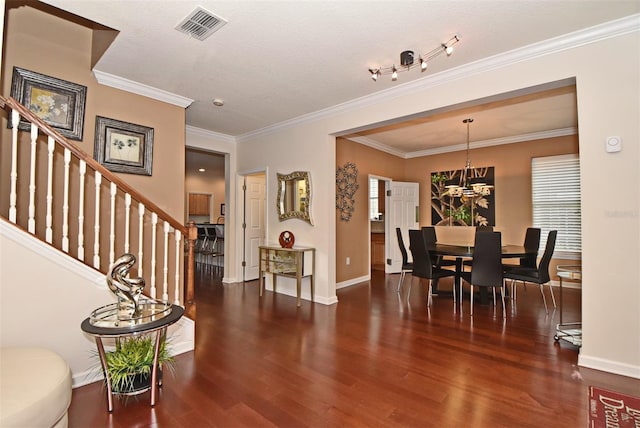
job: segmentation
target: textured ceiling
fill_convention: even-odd
[[[292,118],[311,113],[495,55],[639,12],[640,2],[607,0],[501,1],[290,1],[90,0],[45,0],[49,4],[120,31],[114,42],[97,64],[96,70],[183,96],[195,100],[187,110],[187,125],[235,136],[239,136]],[[500,138],[504,132],[532,133],[534,128],[575,126],[575,98],[568,94],[553,95],[553,111],[540,99],[518,106],[512,103],[493,110],[497,116],[491,117],[489,108],[475,111],[474,139]],[[395,145],[398,151],[408,153],[460,142],[461,116],[447,124],[429,130],[433,124],[369,133],[365,137],[383,144]],[[461,38],[452,56],[442,55],[432,61],[425,73],[415,70],[400,74],[397,83],[384,76],[374,83],[369,77],[368,68],[398,64],[400,51],[411,49],[418,54],[430,51],[455,34]],[[194,40],[173,28],[196,7],[200,6],[227,20],[227,24],[204,41]],[[224,107],[214,107],[213,98],[224,99]],[[425,139],[426,134],[437,135],[437,139]]]

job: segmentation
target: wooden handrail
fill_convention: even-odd
[[[115,184],[124,191],[132,196],[132,198],[142,203],[148,208],[164,220],[169,222],[171,226],[178,230],[186,237],[187,228],[151,201],[145,197],[105,167],[98,162],[91,156],[70,142],[58,132],[12,97],[6,98],[0,96],[0,100],[4,105],[8,106],[17,111],[31,122],[36,123],[38,127],[42,132],[51,137],[62,146],[67,149],[93,169],[98,172],[109,181]]]
[[[127,194],[133,199],[142,204],[146,210],[154,214],[161,220],[180,233],[186,244],[186,262],[182,285],[182,302],[189,317],[195,319],[194,280],[194,242],[197,238],[197,229],[193,221],[186,226],[179,222],[170,215],[94,159],[88,154],[68,140],[57,131],[12,97],[6,98],[0,95],[0,106],[4,111],[9,107],[27,121],[35,124],[39,132],[47,136],[88,166],[121,191]]]

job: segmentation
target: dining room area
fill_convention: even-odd
[[[580,164],[577,128],[566,128],[562,135],[542,132],[512,141],[491,139],[495,122],[487,123],[498,102],[477,105],[425,118],[425,130],[433,122],[447,122],[447,131],[456,133],[445,138],[461,142],[452,149],[418,150],[401,154],[388,152],[367,144],[362,138],[351,136],[336,139],[336,166],[353,162],[359,172],[357,183],[366,190],[372,178],[389,186],[378,194],[385,203],[384,227],[365,210],[355,209],[349,222],[336,220],[336,281],[338,289],[352,286],[373,276],[374,240],[373,225],[384,228],[384,273],[396,282],[396,292],[408,303],[418,287],[425,293],[424,310],[430,311],[433,304],[447,300],[457,313],[477,317],[477,312],[489,308],[506,321],[522,293],[535,294],[540,301],[541,316],[555,321],[558,339],[580,351],[580,316],[567,318],[570,329],[561,328],[561,285],[581,295]],[[561,103],[566,111],[575,105],[575,86],[570,84],[537,93],[534,98]],[[394,187],[387,183],[413,184],[418,191],[414,200],[395,202]],[[390,136],[405,125],[397,124],[386,129],[369,131],[368,137]],[[371,196],[366,191],[355,195],[354,207],[371,207]],[[532,97],[516,98],[505,104],[528,103]],[[578,124],[574,109],[574,115],[567,115],[569,123]],[[362,243],[371,241],[371,258]],[[417,246],[420,250],[416,269]],[[421,124],[409,123],[407,128]],[[405,136],[414,135],[405,130]]]

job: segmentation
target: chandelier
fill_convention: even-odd
[[[422,73],[427,69],[429,61],[443,53],[446,53],[449,57],[453,51],[453,45],[460,41],[459,35],[454,35],[451,39],[430,51],[419,56],[417,63],[415,60],[415,55],[413,51],[409,50],[403,51],[400,55],[400,66],[397,68],[395,64],[387,67],[369,68],[372,80],[377,81],[380,76],[384,74],[391,74],[391,80],[396,82],[399,72],[407,71],[419,65]]]
[[[470,125],[474,120],[473,118],[469,118],[462,120],[467,126],[466,163],[462,175],[459,180],[453,179],[448,181],[446,186],[448,193],[451,197],[461,197],[472,198],[478,196],[487,196],[491,194],[491,190],[493,186],[487,183],[483,179],[472,166],[469,155],[470,145],[469,131]]]

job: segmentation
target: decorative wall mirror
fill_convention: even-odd
[[[280,221],[296,218],[306,221],[313,224],[310,214],[311,193],[310,178],[310,174],[305,171],[296,171],[289,174],[283,174],[277,173],[278,184],[277,208]]]

